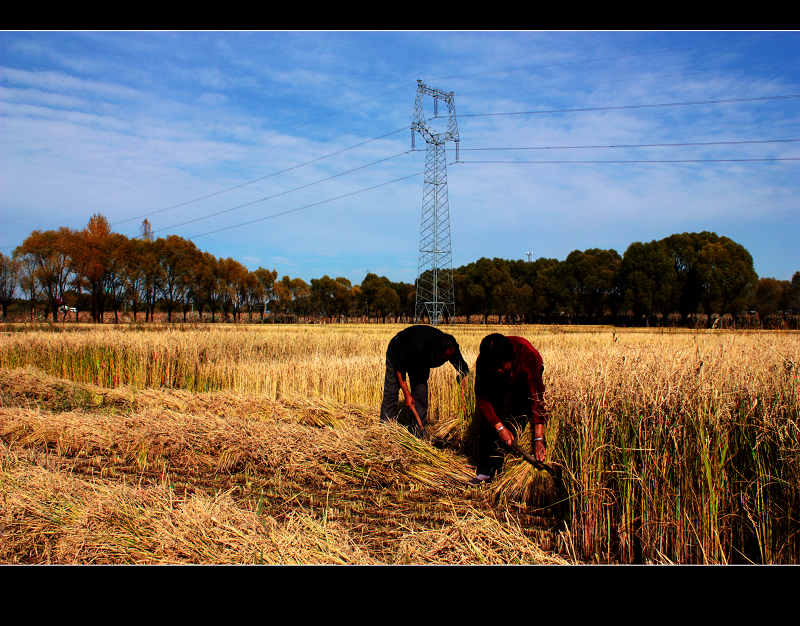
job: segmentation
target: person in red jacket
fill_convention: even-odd
[[[491,480],[502,465],[504,455],[499,442],[509,446],[514,442],[511,426],[521,432],[527,419],[533,433],[532,454],[539,461],[544,462],[546,457],[545,425],[548,418],[544,404],[543,361],[539,352],[525,338],[494,333],[486,336],[481,342],[476,367],[475,390],[479,421],[478,462],[473,483],[479,483]]]

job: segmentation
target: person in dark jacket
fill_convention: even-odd
[[[519,432],[524,428],[526,419],[530,424],[532,433],[532,454],[539,461],[544,462],[546,457],[546,443],[544,433],[547,415],[544,403],[543,361],[539,352],[524,338],[495,333],[486,336],[481,342],[476,367],[475,393],[479,423],[478,460],[474,484],[490,480],[502,466],[504,455],[500,445],[511,446],[514,440],[511,430],[512,426]]]
[[[402,389],[406,406],[411,410],[415,410],[424,427],[426,421],[428,402],[428,380],[431,369],[450,362],[458,372],[457,382],[464,384],[470,368],[462,357],[457,340],[452,336],[430,325],[413,325],[397,333],[389,342],[386,354],[386,365],[383,400],[380,411],[381,422],[398,418],[398,391]],[[414,424],[411,431],[417,431],[418,427]],[[405,381],[407,374],[411,388]]]

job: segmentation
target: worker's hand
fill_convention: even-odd
[[[533,442],[533,454],[537,461],[545,462],[546,458],[546,442],[543,440],[538,440]]]
[[[504,444],[509,447],[513,444],[514,438],[509,429],[502,425],[503,424],[498,424],[497,431],[499,437]]]

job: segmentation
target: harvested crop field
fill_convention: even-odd
[[[800,334],[788,332],[654,331],[591,327],[449,326],[471,367],[482,336],[495,331],[527,337],[544,356],[550,461],[562,471],[560,481],[509,455],[501,475],[490,486],[470,487],[474,399],[461,400],[450,365],[432,371],[430,386],[431,441],[418,440],[400,425],[378,423],[386,345],[401,325],[57,325],[0,327],[0,563],[258,563],[361,564],[596,563],[800,563]],[[519,433],[524,448],[531,434]]]

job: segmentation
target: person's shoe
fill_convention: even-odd
[[[474,485],[478,485],[490,482],[492,477],[489,475],[478,473],[475,477],[470,480],[470,484]]]

